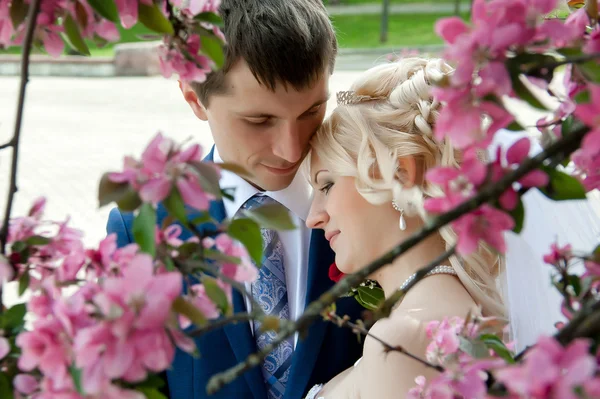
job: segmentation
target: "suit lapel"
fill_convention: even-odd
[[[256,343],[251,331],[248,321],[243,323],[229,324],[223,328],[238,363],[244,362],[248,356],[256,352]],[[255,367],[244,373],[244,377],[253,394],[255,399],[262,399],[266,398],[266,390],[263,381],[262,373],[259,367]],[[210,215],[219,222],[226,218],[226,212],[222,201],[216,201],[211,204]],[[233,289],[232,300],[235,313],[247,311],[242,294]],[[214,145],[210,152],[207,156],[204,161],[213,162]]]
[[[327,328],[327,323],[317,319],[310,327],[307,334],[304,339],[300,337],[296,347],[284,399],[300,399],[307,389],[307,385],[322,345],[324,336]],[[306,306],[315,300],[332,285],[328,277],[328,265],[334,260],[328,243],[324,238],[323,232],[316,230],[312,232],[310,245],[308,278]]]

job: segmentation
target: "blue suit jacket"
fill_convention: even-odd
[[[266,399],[266,391],[260,367],[256,367],[248,371],[214,395],[208,396],[206,390],[208,380],[215,374],[223,371],[245,360],[248,356],[256,351],[256,344],[248,323],[238,323],[213,331],[195,339],[200,355],[195,358],[178,349],[172,366],[166,373],[170,399]],[[319,319],[309,329],[305,337],[300,337],[295,350],[284,399],[301,399],[314,384],[325,383],[342,371],[353,365],[362,353],[362,345],[350,330],[338,328],[331,323],[324,322]],[[334,258],[328,242],[324,238],[323,232],[319,230],[312,231],[308,267],[308,275],[306,304],[311,303],[334,284],[328,277],[328,269]],[[132,232],[133,214],[121,212],[116,208],[111,210],[107,225],[107,233],[116,233],[119,247],[134,242]],[[342,298],[337,301],[338,314],[342,315],[347,314],[353,319],[359,318],[362,309],[353,298]],[[210,208],[210,215],[219,222],[226,217],[223,201],[214,201]],[[241,294],[234,290],[233,303],[235,312],[246,312],[245,302]],[[167,214],[163,206],[159,206],[157,212],[157,221],[159,226]],[[185,230],[181,239],[188,238],[192,234]],[[212,151],[205,159],[212,162]],[[199,225],[200,230],[208,227]]]

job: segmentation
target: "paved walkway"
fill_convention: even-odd
[[[454,13],[454,2],[444,3],[423,3],[416,3],[395,4],[391,4],[389,10],[390,14],[426,14],[449,13]],[[365,3],[367,4],[345,5],[340,5],[328,6],[327,9],[330,15],[346,15],[381,14],[382,10],[382,3]],[[461,2],[460,9],[462,13],[470,9],[470,2]]]

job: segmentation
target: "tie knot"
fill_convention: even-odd
[[[256,194],[249,199],[242,205],[242,209],[247,210],[252,210],[256,208],[261,206],[268,205],[277,204],[277,201],[267,196],[259,194]]]

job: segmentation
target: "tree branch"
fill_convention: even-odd
[[[518,168],[502,177],[499,181],[483,186],[476,196],[466,201],[452,210],[436,218],[426,225],[421,231],[416,233],[384,255],[364,268],[353,274],[346,276],[330,289],[309,305],[303,314],[296,322],[282,328],[276,338],[260,352],[249,356],[246,361],[212,377],[208,383],[207,390],[211,395],[246,371],[260,364],[263,358],[282,342],[297,331],[307,328],[314,319],[318,318],[322,311],[350,289],[384,266],[391,263],[394,259],[449,223],[476,209],[485,203],[498,197],[516,181],[520,179],[533,170],[541,167],[547,158],[565,158],[570,154],[564,148],[572,148],[577,146],[589,131],[588,127],[580,127],[563,137],[535,156],[524,161]]]
[[[403,346],[393,346],[370,333],[365,326],[350,322],[347,318],[343,318],[336,314],[332,314],[327,316],[331,318],[334,323],[341,327],[347,327],[365,336],[368,336],[382,344],[386,352],[397,352],[403,354],[429,368],[431,368],[439,372],[443,372],[446,370],[442,367],[428,362],[409,352]]]
[[[9,223],[12,205],[17,188],[16,184],[19,148],[20,136],[23,114],[26,88],[29,78],[29,57],[31,50],[36,24],[37,16],[40,10],[41,0],[32,0],[30,3],[27,18],[27,27],[23,44],[23,49],[21,61],[21,78],[14,131],[12,140],[7,144],[12,144],[13,150],[12,154],[11,173],[8,197],[2,227],[0,230],[0,253],[5,255],[8,233]]]
[[[13,140],[10,140],[10,141],[4,144],[0,145],[0,150],[10,147],[14,146],[13,145]]]

